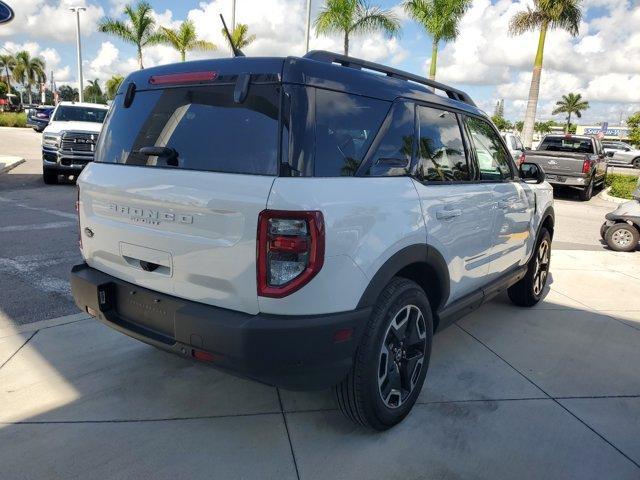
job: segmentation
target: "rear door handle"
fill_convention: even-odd
[[[452,209],[450,210],[440,210],[436,212],[436,218],[441,220],[445,220],[454,218],[462,215],[462,210],[460,209]]]

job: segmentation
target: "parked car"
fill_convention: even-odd
[[[54,184],[58,182],[58,175],[63,174],[78,175],[85,166],[93,160],[97,139],[108,109],[107,105],[89,103],[67,102],[59,102],[51,116],[51,120],[43,132],[42,146],[43,166],[43,179],[46,184]]]
[[[580,198],[586,202],[592,197],[594,189],[598,186],[604,186],[607,172],[607,158],[600,141],[596,137],[567,134],[549,134],[544,137],[536,150],[525,150],[525,161],[538,164],[545,170],[547,179],[550,184],[556,186],[567,186],[580,190]]]
[[[602,141],[603,147],[609,158],[608,160],[609,164],[614,165],[626,166],[640,169],[640,149],[635,148],[623,142]]]
[[[518,165],[524,161],[525,157],[524,155],[525,149],[521,140],[519,136],[513,133],[502,133],[502,137],[513,159],[516,163]]]
[[[542,298],[547,278],[554,221],[552,190],[539,166],[525,163],[518,170],[496,128],[465,92],[399,70],[337,54],[315,51],[302,58],[232,58],[167,65],[134,72],[121,84],[96,147],[96,159],[80,174],[78,207],[82,263],[71,269],[72,294],[79,308],[120,332],[180,356],[199,360],[234,374],[289,389],[308,390],[333,387],[339,408],[356,423],[384,430],[403,420],[415,403],[427,374],[433,334],[506,289],[515,304],[531,307]],[[434,94],[432,88],[443,90],[449,98]]]
[[[633,200],[620,204],[615,210],[606,214],[605,217],[606,221],[602,226],[600,232],[603,239],[612,250],[629,252],[635,251],[640,240],[640,179],[633,194]]]
[[[41,106],[29,109],[27,116],[27,120],[26,125],[33,128],[36,132],[42,132],[46,127],[49,123],[50,117],[53,112],[55,107],[51,106]]]

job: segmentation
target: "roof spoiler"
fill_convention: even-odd
[[[462,102],[475,107],[476,105],[468,94],[462,91],[438,82],[410,73],[380,64],[343,55],[331,52],[319,50],[315,50],[307,53],[303,58],[327,63],[336,64],[351,68],[369,70],[384,74],[389,77],[395,78],[420,84],[445,92],[447,96],[451,99]]]

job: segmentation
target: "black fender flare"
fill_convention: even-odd
[[[554,209],[552,205],[551,205],[546,208],[544,212],[541,216],[541,219],[537,229],[538,231],[536,235],[536,241],[539,235],[540,230],[545,223],[550,220],[553,231],[555,224],[555,213]],[[554,232],[550,232],[551,235]]]
[[[427,244],[415,244],[406,247],[393,254],[378,270],[372,278],[360,299],[357,308],[365,308],[374,306],[381,292],[393,277],[404,268],[414,264],[426,264],[434,273],[436,278],[431,280],[438,283],[440,292],[437,305],[432,305],[432,308],[439,308],[446,303],[450,292],[450,279],[447,265],[443,257],[435,247]]]

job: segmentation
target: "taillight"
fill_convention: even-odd
[[[154,75],[149,78],[148,83],[153,85],[182,84],[204,83],[213,81],[217,78],[218,73],[214,71],[202,71],[198,72],[190,72],[170,74],[160,75]]]
[[[81,188],[77,187],[77,199],[75,205],[76,212],[77,216],[78,236],[78,244],[81,251],[83,247],[82,242],[81,228],[80,219],[80,189]]]
[[[588,174],[589,172],[590,174],[592,161],[588,158],[587,158],[583,161],[582,172],[584,174]]]
[[[287,211],[265,210],[260,213],[258,223],[257,266],[258,296],[280,298],[295,292],[309,282],[322,268],[324,257],[325,236],[323,214],[318,211]]]

